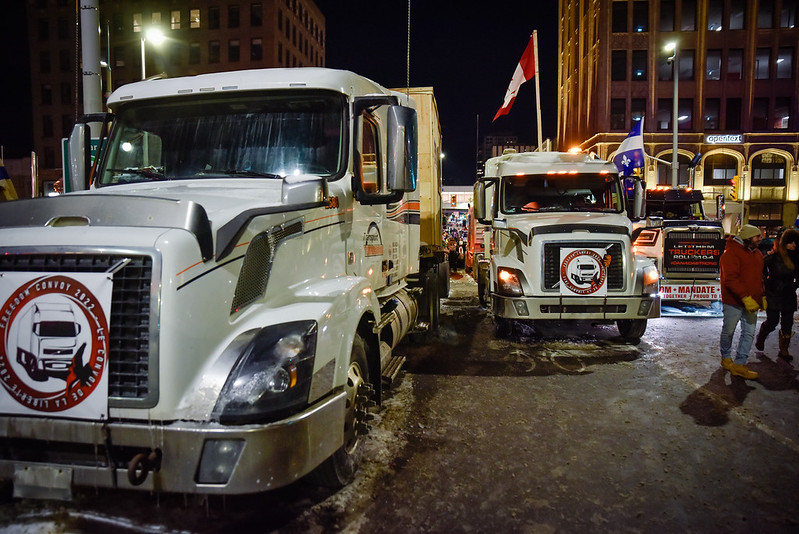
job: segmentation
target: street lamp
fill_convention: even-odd
[[[673,53],[666,61],[672,65],[673,73],[673,111],[672,124],[673,128],[672,151],[672,163],[671,167],[672,175],[672,188],[678,188],[678,157],[677,153],[678,147],[678,76],[679,69],[678,60],[678,49],[677,42],[673,41],[666,45],[665,50]]]
[[[146,32],[142,32],[141,39],[141,77],[143,81],[146,77],[145,70],[145,41],[150,41],[156,46],[161,44],[166,39],[162,31],[156,28],[149,28]]]

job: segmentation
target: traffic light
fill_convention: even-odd
[[[731,187],[732,185],[730,196],[731,200],[737,201],[739,197],[739,178],[736,174],[732,180],[731,178]]]

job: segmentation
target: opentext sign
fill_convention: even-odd
[[[727,134],[723,135],[709,135],[705,137],[705,142],[708,144],[723,144],[742,143],[742,134]]]

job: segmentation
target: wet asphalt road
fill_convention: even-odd
[[[365,450],[365,465],[352,485],[338,493],[299,484],[270,493],[246,497],[202,499],[109,492],[81,491],[74,503],[7,501],[0,505],[0,532],[336,532],[796,532],[799,527],[799,386],[796,367],[776,360],[776,336],[767,341],[765,354],[752,353],[750,366],[762,375],[759,381],[734,380],[718,366],[717,347],[721,318],[664,318],[653,320],[639,345],[623,344],[614,326],[584,324],[544,324],[533,330],[519,328],[509,340],[494,339],[490,315],[477,305],[476,287],[470,278],[454,279],[451,296],[443,305],[441,330],[421,343],[405,343],[396,349],[408,361],[376,421]]]

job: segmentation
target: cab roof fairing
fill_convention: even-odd
[[[114,91],[108,98],[108,106],[113,109],[116,105],[134,100],[179,96],[187,94],[203,94],[299,88],[330,90],[352,97],[371,95],[399,95],[366,78],[349,71],[320,68],[290,68],[288,69],[258,69],[204,74],[193,76],[147,80],[127,84]],[[407,96],[402,94],[403,100]]]
[[[593,158],[583,153],[576,154],[563,152],[528,152],[524,153],[513,153],[491,158],[486,163],[486,176],[499,177],[532,174],[545,174],[550,171],[558,172],[563,171],[571,171],[597,173],[604,171],[615,176],[618,172],[616,166],[611,162]]]

